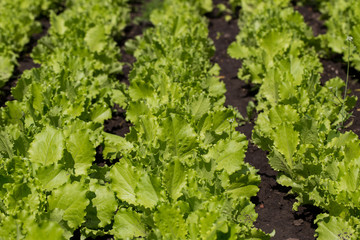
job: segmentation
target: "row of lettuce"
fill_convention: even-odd
[[[360,71],[360,51],[359,53],[360,45],[360,2],[356,0],[342,0],[338,1],[334,0],[329,1],[317,0],[316,3],[318,4],[327,28],[327,33],[321,36],[324,48],[330,48],[334,52],[343,55],[344,62],[346,62],[350,59],[351,64],[356,70]],[[349,49],[349,38],[353,41]]]
[[[2,87],[9,79],[12,75],[15,66],[20,53],[24,48],[24,47],[29,41],[32,34],[41,32],[41,24],[36,19],[40,14],[48,15],[50,10],[56,10],[59,6],[60,0],[31,0],[27,1],[17,0],[2,0],[0,3],[0,87]]]
[[[108,134],[105,138],[104,157],[114,159],[121,156],[120,160],[110,169],[111,186],[121,203],[115,218],[115,224],[120,235],[115,236],[127,238],[142,237],[152,239],[267,239],[270,237],[252,226],[257,216],[249,198],[256,195],[260,179],[253,167],[243,161],[247,147],[246,137],[235,130],[236,120],[240,115],[236,110],[224,107],[225,86],[219,79],[219,66],[211,64],[210,59],[214,52],[214,47],[208,37],[208,23],[201,13],[209,10],[209,5],[205,1],[189,0],[165,0],[160,8],[153,11],[150,18],[154,27],[147,30],[142,38],[137,40],[137,47],[134,53],[137,60],[131,73],[126,105],[121,106],[126,109],[127,118],[133,125],[125,138],[118,137]]]
[[[356,101],[355,97],[343,97],[344,82],[338,78],[331,79],[324,84],[320,84],[320,74],[323,69],[314,46],[319,46],[320,39],[314,37],[310,28],[305,24],[302,16],[290,6],[290,1],[286,0],[262,1],[256,0],[231,1],[242,8],[239,22],[240,32],[235,42],[230,45],[228,52],[233,58],[242,59],[243,65],[238,77],[259,85],[259,91],[256,97],[258,103],[257,108],[259,112],[252,137],[255,144],[268,152],[269,163],[276,170],[280,171],[277,180],[280,184],[292,187],[291,191],[297,195],[297,202],[294,206],[294,210],[301,204],[310,204],[320,207],[325,212],[318,215],[315,221],[317,226],[316,232],[318,239],[358,239],[360,235],[360,174],[360,141],[357,135],[350,131],[341,134],[339,130],[343,125]]]
[[[113,99],[119,99],[123,88],[115,78],[115,74],[121,72],[122,66],[119,62],[119,50],[113,38],[119,35],[129,21],[130,9],[125,0],[67,0],[65,11],[59,15],[52,13],[50,17],[51,27],[48,35],[40,40],[31,55],[35,62],[40,63],[42,67],[24,72],[12,92],[15,100],[6,103],[6,107],[0,109],[0,157],[1,161],[0,180],[0,239],[69,239],[75,230],[80,228],[82,236],[91,236],[103,231],[107,231],[117,207],[117,203],[113,192],[110,188],[106,178],[107,168],[101,168],[94,164],[96,149],[103,141],[103,121],[111,117],[111,108],[114,104]],[[19,1],[24,4],[32,1]]]
[[[70,239],[77,229],[83,238],[107,235],[112,235],[117,239],[142,238],[155,239],[266,239],[270,237],[252,225],[257,216],[249,198],[256,195],[260,178],[253,167],[243,161],[247,147],[246,137],[235,130],[236,120],[241,117],[235,109],[224,107],[225,85],[218,79],[219,67],[210,63],[210,58],[214,52],[214,47],[208,38],[207,21],[200,15],[212,9],[212,2],[199,0],[165,0],[150,15],[154,27],[147,30],[143,36],[130,44],[137,47],[134,53],[137,60],[130,75],[130,87],[120,84],[115,77],[122,69],[119,53],[114,38],[119,37],[129,20],[129,6],[126,0],[67,0],[65,11],[59,15],[51,14],[49,35],[41,39],[31,55],[34,61],[41,64],[40,68],[26,71],[12,90],[15,100],[7,103],[6,107],[0,109],[0,239],[11,239]],[[104,120],[111,118],[114,103],[127,110],[127,119],[132,125],[126,138],[103,132]],[[96,149],[99,145],[103,147],[103,157],[114,163],[100,167],[96,162]]]

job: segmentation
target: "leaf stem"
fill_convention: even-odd
[[[348,85],[349,72],[350,60],[350,55],[351,41],[348,41],[348,54],[347,69],[347,73],[345,87],[344,98],[344,102],[346,97]]]
[[[345,103],[347,95],[348,87],[349,74],[350,64],[350,53],[352,37],[350,36],[347,37],[348,45],[348,51],[347,68],[347,73],[346,77],[345,88],[343,100],[341,111],[341,115],[343,115],[342,127],[343,125],[344,127],[345,117],[346,119],[346,114],[344,114],[345,108]]]

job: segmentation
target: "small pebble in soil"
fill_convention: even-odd
[[[294,222],[293,222],[295,226],[299,226],[303,224],[301,223],[305,222],[301,219],[297,219],[299,220],[294,220]]]

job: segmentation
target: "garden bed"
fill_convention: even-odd
[[[246,121],[236,129],[245,134],[249,141],[249,146],[245,160],[256,168],[261,177],[260,190],[256,197],[251,198],[256,207],[258,218],[254,225],[269,234],[275,229],[276,233],[274,239],[286,239],[290,240],[303,239],[315,239],[314,236],[316,227],[313,222],[316,217],[323,210],[309,205],[299,207],[298,211],[293,211],[292,207],[295,201],[295,196],[287,194],[290,188],[279,185],[276,181],[277,172],[271,168],[266,157],[266,153],[255,146],[251,141],[251,134],[256,116]],[[233,15],[231,20],[226,21],[225,16],[215,7],[213,12],[207,14],[209,21],[209,36],[214,42],[216,50],[211,62],[218,64],[221,68],[220,77],[225,84],[227,89],[225,105],[235,107],[247,120],[247,106],[250,101],[255,102],[256,86],[246,83],[237,77],[238,70],[241,66],[241,61],[230,58],[227,53],[227,48],[235,39],[239,31],[237,15]],[[46,34],[50,21],[44,17],[41,21],[43,28],[43,32],[34,36],[18,60],[19,64],[9,82],[1,90],[4,94],[1,99],[0,105],[4,106],[6,101],[12,100],[10,89],[15,85],[17,80],[24,70],[40,66],[32,61],[29,54],[39,38]],[[121,49],[122,61],[126,63],[123,70],[123,74],[118,76],[119,81],[128,83],[128,75],[132,65],[136,60],[132,55],[127,53],[124,46],[126,41],[142,34],[143,30],[150,25],[146,22],[134,23],[125,29],[125,35],[118,43]],[[337,76],[344,80],[346,79],[346,64],[339,55],[332,55],[321,59],[324,69],[321,80],[322,83]],[[112,119],[106,121],[104,127],[105,131],[111,133],[122,136],[129,132],[130,125],[126,120],[126,112],[118,106],[114,106]],[[319,19],[320,15],[312,6],[293,7],[304,16],[305,21],[312,27],[315,35],[324,34],[326,29],[323,22]],[[353,115],[348,122],[349,127],[345,130],[350,130],[360,135],[360,105],[358,100]],[[359,73],[351,68],[349,88],[354,96],[360,97],[360,83],[354,79],[360,79]],[[132,2],[132,20],[141,15],[141,2]],[[102,158],[102,148],[98,147],[96,161],[99,165],[110,164]],[[229,7],[226,0],[214,0],[214,6],[222,3]],[[79,232],[72,239],[80,239]],[[108,236],[101,239],[111,238]]]

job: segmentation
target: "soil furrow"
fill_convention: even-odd
[[[0,88],[0,107],[4,107],[7,101],[13,100],[13,97],[11,93],[11,88],[16,86],[17,81],[21,76],[24,71],[34,68],[38,68],[41,66],[33,62],[33,60],[30,56],[30,54],[35,46],[36,46],[39,39],[46,35],[50,26],[50,22],[48,16],[40,16],[37,21],[41,22],[42,30],[40,33],[33,34],[30,39],[29,43],[27,43],[23,50],[19,55],[17,60],[18,64],[15,68],[12,76],[9,80],[4,86]]]
[[[41,26],[41,32],[35,33],[31,36],[29,41],[24,47],[23,51],[19,55],[17,59],[17,66],[15,66],[14,72],[9,80],[4,86],[0,88],[0,107],[4,107],[7,101],[10,101],[14,99],[11,93],[11,88],[16,86],[18,80],[21,76],[25,70],[29,70],[33,68],[39,68],[41,64],[34,63],[33,59],[30,57],[31,51],[32,53],[33,48],[37,46],[39,40],[45,36],[46,36],[51,25],[50,20],[48,15],[41,15],[36,18],[36,21],[40,22]],[[66,7],[64,1],[58,5],[56,7],[56,14],[60,14],[64,11]]]
[[[122,74],[117,76],[118,80],[123,83],[129,86],[129,74],[136,59],[132,54],[127,52],[126,49],[125,43],[129,40],[135,39],[138,36],[142,35],[143,31],[148,27],[152,25],[148,22],[139,19],[142,15],[144,4],[150,0],[145,1],[134,1],[130,2],[131,8],[131,23],[125,28],[124,35],[117,42],[120,49],[121,55],[121,61],[124,65]],[[126,121],[126,111],[117,105],[116,104],[113,108],[112,118],[104,122],[104,130],[109,133],[124,137],[129,131],[131,123]]]
[[[151,1],[149,0],[138,1],[132,1],[129,3],[131,7],[131,12],[130,14],[131,20],[129,24],[124,31],[124,35],[117,39],[117,43],[120,50],[121,56],[120,60],[123,64],[122,74],[118,75],[117,78],[120,82],[129,85],[129,74],[136,59],[132,54],[126,51],[125,43],[130,40],[134,39],[138,36],[141,36],[145,29],[151,26],[149,22],[141,18],[143,14],[145,4]],[[123,137],[130,132],[130,128],[132,124],[126,120],[126,111],[122,108],[116,104],[112,109],[112,118],[105,121],[104,124],[104,130],[105,132],[117,135]],[[103,158],[103,146],[97,146],[96,152],[95,163],[100,166],[104,166],[105,164],[109,166],[115,164],[118,160],[110,161]],[[108,239],[106,238],[100,238],[103,239]]]

